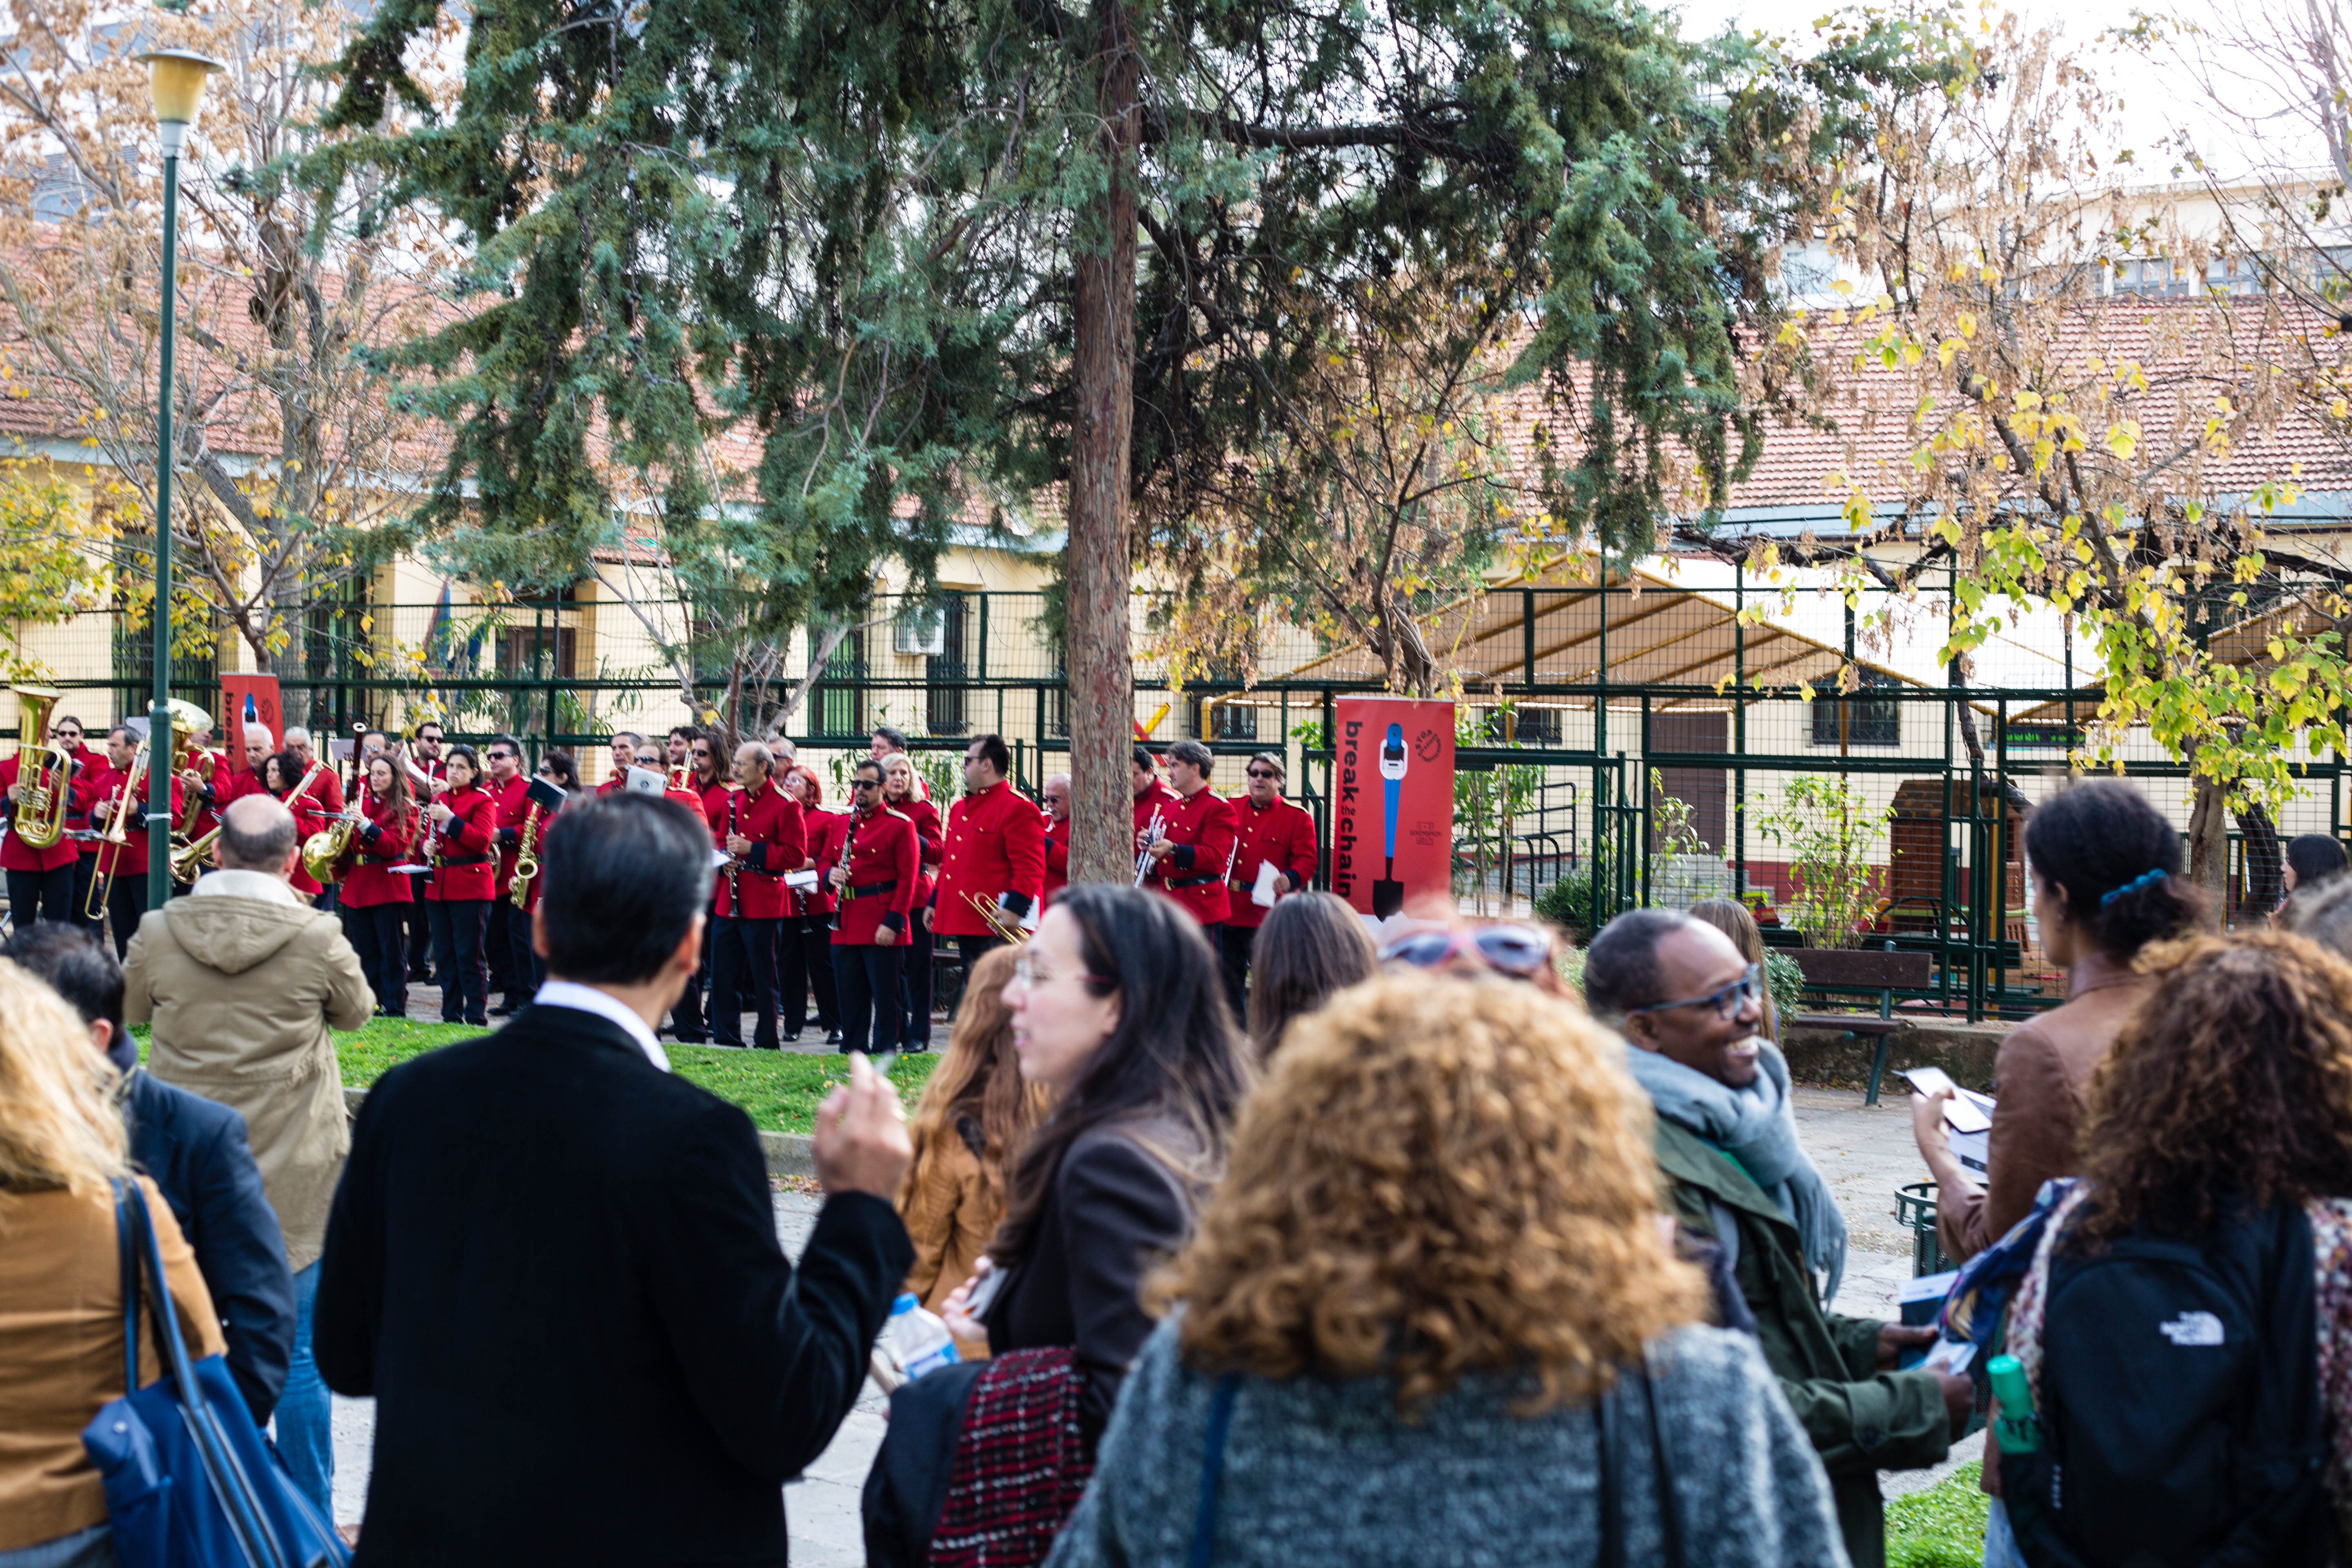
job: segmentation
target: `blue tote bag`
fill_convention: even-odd
[[[115,1557],[123,1568],[348,1568],[352,1555],[339,1535],[298,1490],[255,1423],[222,1356],[190,1362],[143,1194],[134,1181],[114,1183],[125,1320],[126,1394],[105,1405],[83,1432],[83,1444],[103,1480]],[[137,1387],[140,1304],[143,1295],[150,1302],[157,1341],[169,1364],[165,1375],[143,1390]],[[141,1289],[142,1268],[152,1296]]]

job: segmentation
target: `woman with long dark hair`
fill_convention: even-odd
[[[1043,1111],[1047,1093],[1024,1079],[1013,1044],[1011,1010],[1004,996],[1018,961],[1015,950],[1003,946],[982,955],[961,1000],[940,1065],[929,1079],[908,1128],[914,1151],[897,1203],[916,1248],[916,1260],[904,1286],[935,1311],[973,1271],[1003,1216],[1005,1175]]]
[[[347,930],[375,994],[379,1016],[405,1016],[408,968],[404,943],[407,917],[415,895],[411,874],[392,869],[407,859],[414,841],[415,818],[405,776],[388,756],[379,755],[369,760],[361,789],[351,807],[361,817],[346,854],[340,894]]]
[[[1247,1005],[1248,1033],[1261,1061],[1272,1055],[1291,1020],[1319,1009],[1332,994],[1374,976],[1379,971],[1378,949],[1357,910],[1333,894],[1309,891],[1297,893],[1278,901],[1262,922],[1252,943]]]
[[[480,786],[479,757],[470,745],[451,746],[445,758],[448,787],[427,808],[430,869],[424,892],[435,950],[435,967],[443,979],[443,1022],[487,1025],[488,976],[485,960],[485,944],[495,887],[495,840],[499,821],[496,798]]]
[[[269,794],[288,805],[295,817],[297,844],[303,843],[326,826],[326,810],[319,796],[330,771],[308,767],[292,752],[280,752],[268,756],[263,761],[262,785]],[[323,888],[297,859],[289,877],[289,883],[306,900],[316,898]],[[310,782],[308,789],[300,787],[307,777]]]
[[[1197,924],[1171,903],[1123,887],[1074,886],[1055,902],[1019,956],[1007,996],[1023,1078],[1057,1096],[1054,1111],[1029,1139],[1009,1181],[1006,1215],[987,1258],[1006,1277],[980,1320],[965,1313],[978,1279],[958,1289],[943,1314],[960,1337],[986,1340],[992,1352],[1071,1346],[1081,1386],[1079,1425],[1088,1450],[1098,1439],[1127,1369],[1153,1327],[1139,1298],[1143,1276],[1189,1237],[1200,1195],[1222,1166],[1231,1117],[1254,1075],[1225,1003],[1217,961]]]

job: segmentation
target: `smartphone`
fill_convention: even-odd
[[[1007,1270],[993,1268],[980,1282],[973,1291],[966,1308],[966,1314],[974,1321],[983,1318],[1000,1291],[1007,1277]]]
[[[1961,1093],[1956,1084],[1942,1068],[1930,1066],[1900,1071],[1910,1081],[1915,1091],[1924,1095],[1948,1092],[1951,1098],[1945,1104],[1945,1120],[1954,1130],[1964,1132],[1979,1132],[1989,1129],[1990,1118],[1975,1102]]]

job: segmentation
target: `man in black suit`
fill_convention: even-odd
[[[155,1079],[140,1066],[136,1044],[124,1026],[124,973],[112,949],[97,934],[62,922],[37,922],[15,930],[0,954],[48,984],[81,1018],[95,1047],[123,1073],[122,1102],[131,1163],[156,1184],[188,1241],[222,1322],[228,1366],[257,1425],[267,1425],[288,1376],[297,1322],[295,1289],[278,1219],[268,1200],[241,1115],[234,1110]]]
[[[495,1036],[436,1049],[393,1069],[366,1096],[331,1218],[316,1313],[315,1356],[332,1389],[377,1399],[374,1451],[360,1564],[784,1563],[787,1548],[781,1486],[824,1449],[860,1390],[870,1349],[914,1254],[890,1201],[911,1152],[896,1092],[862,1060],[819,1110],[813,1156],[827,1200],[796,1270],[780,1249],[762,1151],[746,1113],[670,1074],[654,1030],[695,973],[711,879],[709,828],[674,801],[628,791],[567,809],[546,834],[533,942],[551,977],[530,1006]]]

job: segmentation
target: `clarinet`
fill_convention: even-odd
[[[859,815],[854,802],[836,863],[845,872],[843,883],[836,896],[836,906],[828,929],[837,931],[842,929],[842,911],[851,900],[849,881],[846,875]]]
[[[730,849],[727,870],[731,916],[739,919],[743,917],[740,895],[740,862]],[[741,796],[741,791],[730,787],[729,794],[730,805],[728,820],[728,832],[730,838],[737,836],[738,811]]]

